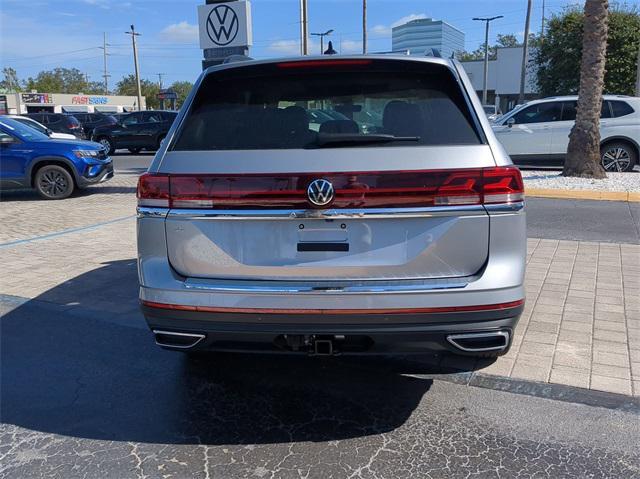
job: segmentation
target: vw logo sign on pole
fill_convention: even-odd
[[[224,3],[220,2],[198,6],[199,30],[200,46],[203,50],[216,49],[221,51],[236,47],[248,48],[252,43],[251,16],[250,2],[245,0]]]
[[[239,30],[239,22],[238,17],[234,10],[225,4],[221,4],[212,9],[208,16],[206,25],[207,29],[207,33],[212,42],[220,46],[227,46],[235,40]]]
[[[335,194],[332,183],[325,179],[317,179],[310,183],[307,189],[307,195],[310,202],[316,206],[325,206],[333,201]]]

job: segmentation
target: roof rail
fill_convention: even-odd
[[[442,56],[440,50],[435,48],[430,48],[425,51],[425,56],[429,56],[438,58],[442,58]]]
[[[230,55],[223,60],[222,64],[226,64],[253,60],[254,59],[250,57],[245,55]]]

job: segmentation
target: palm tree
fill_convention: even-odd
[[[576,120],[569,136],[569,145],[563,171],[563,176],[574,176],[594,178],[606,178],[606,174],[600,163],[600,131],[599,126],[604,80],[608,25],[608,0],[586,0],[584,10],[584,22],[582,46],[582,55],[580,71],[580,83],[578,96]]]

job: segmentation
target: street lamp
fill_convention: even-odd
[[[489,27],[489,23],[494,20],[499,19],[504,17],[500,15],[492,17],[484,18],[480,18],[476,17],[472,19],[475,21],[485,21],[485,44],[484,67],[483,91],[482,100],[483,105],[487,104],[487,90],[488,68],[488,47]]]
[[[329,35],[335,30],[331,29],[323,33],[312,33],[309,35],[315,36],[319,36],[321,41],[321,46],[320,50],[321,56],[324,52],[324,37]]]

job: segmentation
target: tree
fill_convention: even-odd
[[[141,94],[145,97],[147,109],[157,109],[159,106],[159,101],[157,97],[160,88],[156,82],[144,79],[140,79],[141,90]],[[124,77],[116,84],[116,92],[118,95],[137,96],[137,88],[135,75],[131,74]]]
[[[42,71],[34,78],[30,77],[26,82],[25,87],[26,90],[34,90],[39,92],[76,94],[81,93],[89,94],[102,93],[103,89],[102,84],[98,82],[89,82],[85,74],[78,69],[74,68],[70,69],[64,68],[55,68],[54,70]]]
[[[538,41],[532,55],[532,61],[536,68],[536,78],[539,91],[542,96],[577,94],[579,87],[579,77],[575,74],[579,71],[583,45],[582,38],[584,13],[577,9],[570,9],[559,15],[554,16],[548,21],[543,43]],[[637,8],[614,5],[609,14],[608,33],[606,57],[606,70],[604,80],[604,93],[634,95],[633,79],[635,78],[638,52],[640,41],[640,15]]]
[[[3,79],[0,83],[0,90],[8,92],[18,92],[22,91],[21,85],[17,75],[16,70],[10,67],[4,67],[2,70]]]
[[[498,34],[496,38],[496,45],[490,45],[488,50],[489,59],[492,60],[496,58],[498,47],[514,47],[523,46],[522,42],[519,42],[515,34]],[[484,60],[484,42],[477,49],[471,52],[459,52],[458,59],[461,61]]]
[[[584,20],[582,40],[582,56],[580,66],[580,80],[577,107],[576,120],[569,136],[569,145],[563,171],[563,176],[576,176],[594,178],[605,178],[606,174],[600,163],[600,116],[604,83],[608,27],[608,0],[586,0],[584,8]]]
[[[176,91],[178,97],[176,103],[176,107],[180,108],[186,99],[191,90],[193,86],[192,82],[186,81],[176,81],[170,86],[170,90]]]

